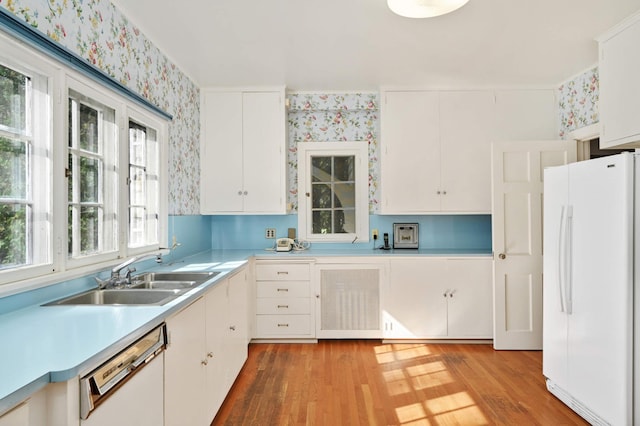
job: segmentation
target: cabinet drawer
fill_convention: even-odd
[[[309,264],[297,263],[299,264],[273,263],[256,263],[256,281],[302,281],[310,279],[310,269]]]
[[[257,315],[256,327],[257,337],[259,338],[275,336],[292,336],[303,335],[307,336],[311,335],[311,315]]]
[[[279,281],[274,282],[270,281],[259,281],[257,284],[257,298],[272,298],[295,297],[310,297],[310,286],[309,281]]]
[[[256,311],[257,314],[310,314],[310,298],[261,298],[257,300]]]

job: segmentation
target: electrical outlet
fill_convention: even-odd
[[[379,235],[378,230],[379,229],[372,229],[372,238],[375,240],[377,240]]]
[[[274,228],[266,228],[265,234],[265,238],[268,239],[275,239],[276,237],[276,229]]]

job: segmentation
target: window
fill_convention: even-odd
[[[1,295],[62,281],[110,267],[123,258],[156,250],[167,238],[167,181],[166,177],[167,121],[109,89],[17,43],[0,33],[0,273]]]
[[[30,268],[50,263],[51,239],[49,192],[46,182],[50,181],[49,116],[43,105],[47,104],[49,97],[49,87],[48,78],[41,74],[33,71],[26,65],[0,58],[0,271]],[[14,273],[18,278],[22,274]]]
[[[309,241],[344,242],[360,241],[364,242],[368,241],[368,200],[367,196],[368,180],[367,142],[310,142],[312,143],[298,143],[299,225],[300,238]]]
[[[159,207],[160,152],[158,137],[158,131],[152,127],[130,120],[129,125],[129,175],[128,179],[129,187],[129,247],[143,247],[151,244],[158,243]]]
[[[68,107],[68,167],[65,172],[68,182],[68,254],[70,258],[76,258],[114,251],[117,246],[116,217],[117,203],[115,195],[117,188],[116,161],[116,141],[115,110],[74,90],[69,90]]]

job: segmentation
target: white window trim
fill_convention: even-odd
[[[325,242],[329,243],[346,242],[369,242],[368,173],[368,145],[366,141],[349,141],[345,142],[298,142],[298,227],[299,239],[311,242]],[[311,167],[311,159],[312,155],[335,156],[354,155],[356,160],[356,233],[318,235],[311,232],[311,207],[310,198],[306,194],[311,194],[311,184],[309,171]]]
[[[146,253],[156,252],[168,242],[168,121],[144,109],[125,97],[66,67],[7,35],[0,32],[0,60],[19,69],[30,70],[47,78],[48,90],[48,118],[49,128],[37,130],[46,134],[49,140],[47,148],[50,152],[50,165],[45,172],[51,182],[48,193],[50,240],[46,248],[49,261],[39,265],[19,267],[0,271],[0,297],[35,289],[99,272],[122,262],[123,258]],[[67,108],[69,84],[75,90],[87,96],[92,95],[80,87],[90,87],[101,96],[97,100],[115,108],[119,132],[116,138],[128,144],[128,119],[147,124],[157,130],[160,150],[159,203],[159,243],[132,249],[128,249],[128,203],[128,187],[121,185],[127,174],[120,172],[124,164],[128,170],[128,157],[123,164],[121,156],[125,155],[122,142],[118,151],[119,169],[118,185],[119,197],[117,214],[119,218],[118,243],[114,251],[71,261],[68,258],[66,239],[67,227],[67,183],[64,172],[68,162],[67,151]]]
[[[159,180],[158,184],[160,189],[158,205],[160,215],[158,225],[159,233],[158,237],[159,245],[168,242],[168,124],[165,120],[160,120],[143,110],[128,105],[125,116],[126,120],[125,125],[121,126],[124,139],[129,141],[129,120],[133,121],[139,124],[147,126],[156,130],[159,150]],[[159,249],[157,244],[135,247],[128,247],[128,229],[123,230],[127,234],[120,238],[121,244],[120,250],[125,252],[129,255],[136,255]],[[126,179],[128,175],[129,153],[129,149],[125,152],[121,152],[120,163],[123,167],[123,172],[121,176],[120,188],[124,184],[126,187]],[[128,217],[129,192],[121,191],[119,203],[122,208],[120,212],[121,217]],[[126,165],[126,173],[123,165]]]

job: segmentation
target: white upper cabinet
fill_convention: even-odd
[[[201,192],[201,214],[286,214],[286,113],[284,88],[270,90],[230,90],[202,89]]]
[[[640,147],[640,121],[638,117],[640,113],[640,80],[636,72],[640,67],[640,14],[634,14],[599,38],[600,51],[599,64],[599,108],[601,133],[600,138],[600,148],[627,147]]]
[[[440,146],[438,93],[427,91],[391,91],[382,93],[381,130],[381,183],[382,199],[381,212],[385,214],[412,213],[420,213],[440,210]]]
[[[486,214],[491,212],[491,145],[492,141],[551,139],[557,139],[556,99],[554,91],[550,90],[477,90],[455,91],[403,90],[382,90],[381,98],[381,214]]]

